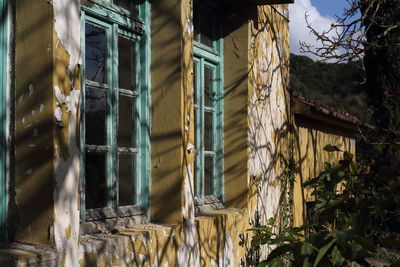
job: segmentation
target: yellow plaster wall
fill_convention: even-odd
[[[183,58],[182,35],[184,30],[181,21],[181,0],[166,0],[164,1],[153,1],[151,9],[151,88],[151,190],[151,217],[153,222],[174,223],[182,222],[182,198],[181,194],[183,182],[183,123],[184,117],[183,110],[184,95],[182,85],[183,73],[182,68]]]
[[[251,20],[251,27],[249,41],[249,80],[248,103],[248,119],[249,123],[248,138],[248,151],[249,155],[248,166],[249,173],[248,180],[250,191],[248,202],[248,211],[249,221],[255,224],[266,225],[268,218],[274,218],[277,225],[280,220],[280,202],[282,194],[281,183],[286,178],[284,173],[289,157],[288,149],[289,143],[290,120],[291,120],[288,89],[289,73],[289,56],[288,5],[269,5],[267,6],[258,6],[256,19]],[[269,252],[269,247],[265,246],[261,248],[261,258],[266,258]]]
[[[309,189],[305,189],[301,186],[306,181],[319,175],[324,169],[324,162],[337,162],[344,157],[342,152],[327,152],[322,149],[327,145],[332,145],[336,146],[343,151],[348,151],[355,155],[355,140],[344,128],[341,132],[337,126],[335,132],[332,131],[332,126],[316,121],[303,119],[301,120],[295,120],[295,126],[294,130],[295,138],[294,137],[295,145],[295,161],[300,171],[296,175],[293,196],[294,209],[293,207],[294,226],[301,226],[305,221],[306,215],[305,202],[310,201],[314,201],[315,197],[311,195],[312,191]]]
[[[257,10],[257,18],[251,21],[251,35],[249,39],[249,80],[248,103],[248,119],[249,123],[248,138],[248,150],[249,156],[248,167],[249,171],[248,182],[251,192],[249,199],[249,217],[262,224],[272,217],[279,219],[279,200],[281,195],[280,178],[287,179],[281,176],[288,158],[289,131],[290,113],[289,97],[287,89],[289,78],[289,51],[288,12],[287,5],[272,5],[270,6],[259,6]]]
[[[40,1],[22,0],[16,2],[16,26],[15,84],[16,88],[15,95],[15,182],[11,181],[10,188],[11,222],[8,224],[11,232],[15,231],[15,239],[19,241],[28,242],[36,244],[50,245],[54,243],[52,225],[54,221],[53,200],[54,169],[53,162],[54,151],[53,146],[55,123],[53,117],[53,89],[52,85],[53,49],[53,10],[47,1]]]
[[[241,263],[245,263],[246,252],[244,247],[240,246],[240,239],[239,234],[244,233],[247,229],[247,225],[246,214],[244,210],[228,209],[229,210],[214,211],[208,212],[200,216],[196,217],[197,235],[197,242],[200,248],[200,266],[241,266]]]
[[[247,181],[247,173],[248,169],[247,165],[248,155],[247,148],[248,144],[247,137],[248,126],[247,113],[248,69],[249,26],[249,22],[256,10],[256,6],[228,5],[225,9],[226,14],[234,14],[229,17],[225,17],[223,21],[224,61],[224,120],[223,124],[224,128],[224,186],[225,192],[224,199],[226,207],[242,208],[246,208],[248,190]]]
[[[236,16],[231,22],[228,16],[224,17],[225,68],[224,147],[225,200],[228,207],[246,208],[238,210],[228,209],[210,212],[194,217],[193,188],[193,151],[191,145],[193,141],[193,88],[191,0],[164,0],[152,2],[151,33],[151,148],[151,221],[162,225],[147,224],[127,229],[113,229],[111,234],[102,234],[83,236],[74,244],[66,242],[71,250],[79,246],[79,262],[81,266],[149,266],[153,264],[171,266],[239,266],[246,259],[246,251],[240,244],[239,234],[245,233],[250,226],[249,221],[254,220],[256,211],[262,213],[262,220],[276,213],[279,195],[280,159],[285,153],[288,116],[287,91],[289,50],[288,45],[288,22],[285,16],[286,6],[230,7]],[[31,111],[25,106],[17,107],[17,160],[19,189],[26,194],[31,187],[39,189],[43,180],[47,183],[35,200],[45,198],[41,205],[31,206],[26,196],[17,194],[17,200],[23,199],[26,206],[17,203],[25,228],[18,229],[19,240],[53,245],[47,238],[52,235],[53,206],[54,158],[66,161],[71,157],[71,117],[64,103],[60,103],[54,93],[53,87],[57,85],[66,97],[75,89],[80,90],[79,71],[78,65],[73,72],[67,73],[66,68],[72,60],[53,28],[53,15],[51,7],[45,5],[46,1],[25,1],[17,9],[17,20],[21,20],[17,34],[21,40],[17,42],[17,73],[21,75],[17,83],[17,98],[29,96],[29,83],[31,79],[35,81],[34,88],[41,85],[41,91],[36,100],[44,101],[44,108],[40,131],[47,129],[40,144],[45,161],[40,164],[23,160],[28,133],[20,121]],[[29,27],[34,27],[25,8],[48,21],[42,25],[39,21],[35,24],[44,34],[29,35]],[[32,50],[42,57],[23,70],[25,59],[30,58]],[[26,175],[31,167],[37,168],[41,164],[47,167],[46,172],[33,170],[33,176]],[[67,240],[74,235],[74,228],[67,228],[61,238]],[[62,110],[62,120],[57,123],[54,119],[53,111],[58,108]],[[60,253],[61,265],[75,255],[70,251],[69,256]],[[31,105],[37,102],[20,100],[23,105]],[[33,208],[37,217],[33,218],[28,208]],[[72,190],[71,197],[79,192]],[[29,222],[36,222],[33,229]],[[29,184],[25,187],[25,177]]]
[[[182,225],[154,225],[150,224],[138,226],[134,228],[117,230],[112,234],[90,236],[82,237],[80,241],[80,266],[202,266],[240,266],[240,262],[245,262],[245,249],[239,245],[240,242],[239,233],[243,233],[246,229],[246,220],[244,210],[227,210],[208,212],[200,216],[196,217],[196,235],[195,239],[198,252],[194,261],[190,264],[181,260],[184,256],[181,249],[184,244],[184,230]]]

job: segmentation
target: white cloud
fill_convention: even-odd
[[[320,32],[329,30],[330,26],[335,20],[334,18],[327,16],[322,16],[319,12],[316,7],[312,5],[311,0],[296,0],[295,3],[289,6],[290,22],[290,40],[291,52],[295,54],[300,54],[300,48],[299,41],[303,41],[312,45],[315,47],[320,45],[312,34],[310,34],[310,30],[306,27],[305,16],[306,12],[308,15],[308,20],[315,29]],[[310,54],[305,54],[313,59],[317,59],[316,57]]]

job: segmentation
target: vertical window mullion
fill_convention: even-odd
[[[201,103],[200,98],[200,75],[200,62],[198,58],[194,58],[194,66],[193,64],[194,70],[194,86],[193,90],[194,90],[193,94],[195,106],[194,105],[195,119],[195,148],[196,149],[195,156],[195,166],[194,175],[195,179],[194,182],[195,196],[198,197],[200,192],[201,182],[201,177],[200,173],[201,165],[200,159],[201,155],[201,151],[200,138],[201,140],[200,131],[201,127],[200,118],[201,109],[200,108]]]
[[[117,144],[118,114],[119,101],[118,86],[118,44],[118,25],[114,23],[111,28],[111,45],[110,54],[111,58],[109,62],[111,63],[110,69],[111,87],[111,122],[111,127],[109,127],[110,133],[111,160],[110,171],[110,185],[109,190],[111,199],[110,200],[112,206],[118,215],[119,197],[119,184],[117,180],[118,175],[119,161]]]
[[[204,97],[204,89],[205,85],[204,78],[204,58],[200,58],[200,70],[199,75],[200,73],[199,86],[199,97],[200,103],[199,101],[200,125],[200,149],[200,175],[198,175],[202,178],[198,179],[199,180],[201,184],[200,185],[200,191],[199,189],[201,199],[205,198],[204,197],[204,164],[205,160],[204,155],[204,106],[205,102]]]
[[[150,141],[149,137],[150,127],[150,123],[149,119],[150,115],[149,111],[150,103],[150,68],[151,50],[149,45],[150,43],[151,33],[150,26],[151,20],[149,15],[150,13],[151,5],[148,1],[144,1],[138,8],[138,14],[145,23],[144,31],[144,35],[141,36],[136,45],[136,51],[137,55],[136,58],[138,67],[136,71],[138,79],[136,84],[139,95],[137,104],[140,109],[139,113],[141,117],[138,121],[138,128],[137,135],[140,136],[140,141],[137,145],[139,152],[137,156],[138,169],[140,169],[137,174],[141,182],[140,186],[137,191],[139,196],[139,206],[143,208],[147,208],[149,204],[149,183],[148,179],[150,171]]]
[[[215,160],[216,172],[216,176],[223,177],[223,133],[224,135],[223,126],[223,98],[224,94],[223,85],[223,60],[220,60],[220,63],[217,65],[215,81],[216,91],[215,98],[216,96],[215,109],[215,115],[216,127],[215,132],[216,140],[215,145],[216,143],[215,149],[216,155]],[[220,198],[223,199],[223,178],[216,180],[215,189],[218,197],[222,197]],[[219,46],[218,49],[223,56],[223,51],[222,44],[223,40],[220,40],[217,45]]]
[[[107,29],[107,63],[106,67],[107,79],[107,83],[109,84],[109,88],[107,90],[107,130],[107,145],[110,146],[110,150],[107,153],[107,166],[106,170],[107,188],[106,192],[107,196],[107,207],[111,208],[115,208],[115,193],[113,189],[115,185],[115,147],[113,146],[114,140],[114,128],[113,128],[115,117],[113,110],[114,106],[113,104],[115,101],[114,78],[113,61],[114,40],[113,35],[114,30],[112,25],[111,27]]]
[[[82,66],[81,74],[83,83],[82,82],[81,99],[81,107],[80,112],[81,116],[80,131],[81,131],[80,138],[80,180],[80,217],[82,221],[85,221],[86,208],[85,193],[85,146],[86,142],[85,137],[86,133],[85,124],[85,98],[86,92],[85,94],[86,86],[85,82],[86,78],[85,62]],[[86,38],[85,23],[85,11],[82,11],[81,18],[81,47],[85,47]],[[82,59],[85,59],[86,55],[85,49],[81,49],[82,51]]]
[[[131,178],[134,179],[134,183],[137,187],[135,191],[135,203],[141,205],[144,203],[144,191],[143,193],[145,175],[142,170],[140,162],[142,162],[143,152],[144,148],[142,136],[140,133],[141,126],[140,125],[144,118],[140,115],[145,113],[141,112],[143,103],[142,102],[142,94],[140,86],[141,83],[139,69],[140,71],[140,61],[139,44],[137,40],[135,40],[132,45],[134,46],[133,52],[134,62],[133,60],[134,68],[133,78],[135,89],[139,95],[134,98],[133,105],[133,116],[135,125],[134,126],[133,143],[135,147],[139,149],[139,153],[133,155],[134,177]]]
[[[219,186],[220,178],[217,171],[218,167],[219,167],[217,163],[217,154],[218,156],[217,146],[219,142],[219,138],[216,138],[219,133],[218,130],[219,123],[217,119],[217,111],[218,113],[217,106],[218,106],[217,101],[218,86],[217,79],[218,75],[217,74],[217,68],[213,67],[212,83],[213,89],[212,93],[213,99],[213,117],[212,115],[213,121],[212,125],[213,143],[212,148],[214,153],[215,153],[213,157],[213,178],[214,176],[213,183],[213,188],[214,194],[218,196],[219,194],[219,189],[218,191]]]
[[[0,0],[0,14],[4,15],[6,16],[1,16],[0,23],[0,87],[4,89],[0,93],[0,112],[1,116],[0,123],[0,144],[1,142],[0,161],[1,166],[0,169],[0,240],[6,240],[7,207],[7,198],[6,175],[6,134],[5,127],[6,120],[4,119],[6,114],[6,99],[7,77],[7,47],[8,43],[7,32],[8,28],[7,19],[7,0]]]

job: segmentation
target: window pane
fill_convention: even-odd
[[[213,47],[214,33],[214,17],[213,13],[205,9],[201,9],[200,16],[200,42],[205,45],[211,47]]]
[[[200,42],[200,31],[199,33],[200,22],[199,17],[200,19],[199,13],[199,9],[197,5],[194,5],[193,10],[193,15],[194,33],[194,40]]]
[[[133,83],[133,66],[134,58],[133,60],[134,53],[132,40],[119,36],[118,39],[118,45],[119,61],[118,70],[119,88],[122,88],[131,90],[134,88]]]
[[[101,208],[107,206],[107,191],[106,168],[106,155],[103,153],[86,153],[85,164],[85,191],[86,209]]]
[[[199,112],[198,108],[195,108],[194,113],[194,118],[195,126],[194,133],[195,153],[195,163],[194,180],[193,178],[194,184],[194,192],[195,196],[198,196],[199,192],[200,193],[197,186],[197,178],[200,174],[199,166],[200,164],[200,146],[198,138],[200,137],[199,130],[200,132],[200,129],[198,120]]]
[[[198,77],[199,74],[197,69],[198,67],[198,63],[196,62],[194,62],[193,70],[194,70],[193,82],[194,90],[193,96],[194,98],[194,104],[199,104],[198,101],[198,89],[197,85]]]
[[[213,151],[213,113],[209,112],[204,112],[204,150],[207,151]]]
[[[119,205],[122,206],[132,205],[135,204],[135,198],[134,194],[136,185],[134,178],[134,155],[126,155],[120,154],[119,157]]]
[[[87,86],[85,90],[85,132],[86,144],[97,145],[106,145],[106,118],[107,96],[107,92],[101,89],[92,88]]]
[[[133,108],[133,102],[134,98],[127,96],[119,94],[119,114],[118,137],[118,147],[134,147],[135,145],[133,141],[134,135],[134,131]]]
[[[106,83],[106,30],[88,23],[86,23],[85,30],[86,39],[85,42],[85,61],[86,79],[100,83]]]
[[[194,37],[195,41],[201,42],[203,44],[212,48],[213,48],[213,40],[215,40],[214,31],[214,13],[211,12],[204,8],[196,6],[195,4],[194,9],[194,13],[193,11],[194,17],[193,19],[194,23]]]
[[[213,75],[215,70],[209,67],[205,66],[204,71],[204,96],[205,106],[212,107],[213,107],[214,93],[213,83],[214,81]]]
[[[205,156],[204,159],[205,160],[204,165],[204,194],[206,195],[210,195],[214,194],[213,185],[213,179],[214,161],[212,156]]]
[[[130,11],[131,10],[132,0],[114,0],[114,4],[115,4],[120,7],[124,8]]]

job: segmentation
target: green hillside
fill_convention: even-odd
[[[290,90],[303,96],[315,101],[320,104],[329,106],[340,112],[345,112],[356,116],[366,122],[370,122],[370,114],[368,106],[366,103],[366,95],[361,84],[362,78],[360,74],[360,63],[343,64],[327,63],[318,63],[307,57],[291,54],[290,63],[290,72],[291,76],[290,83]]]

